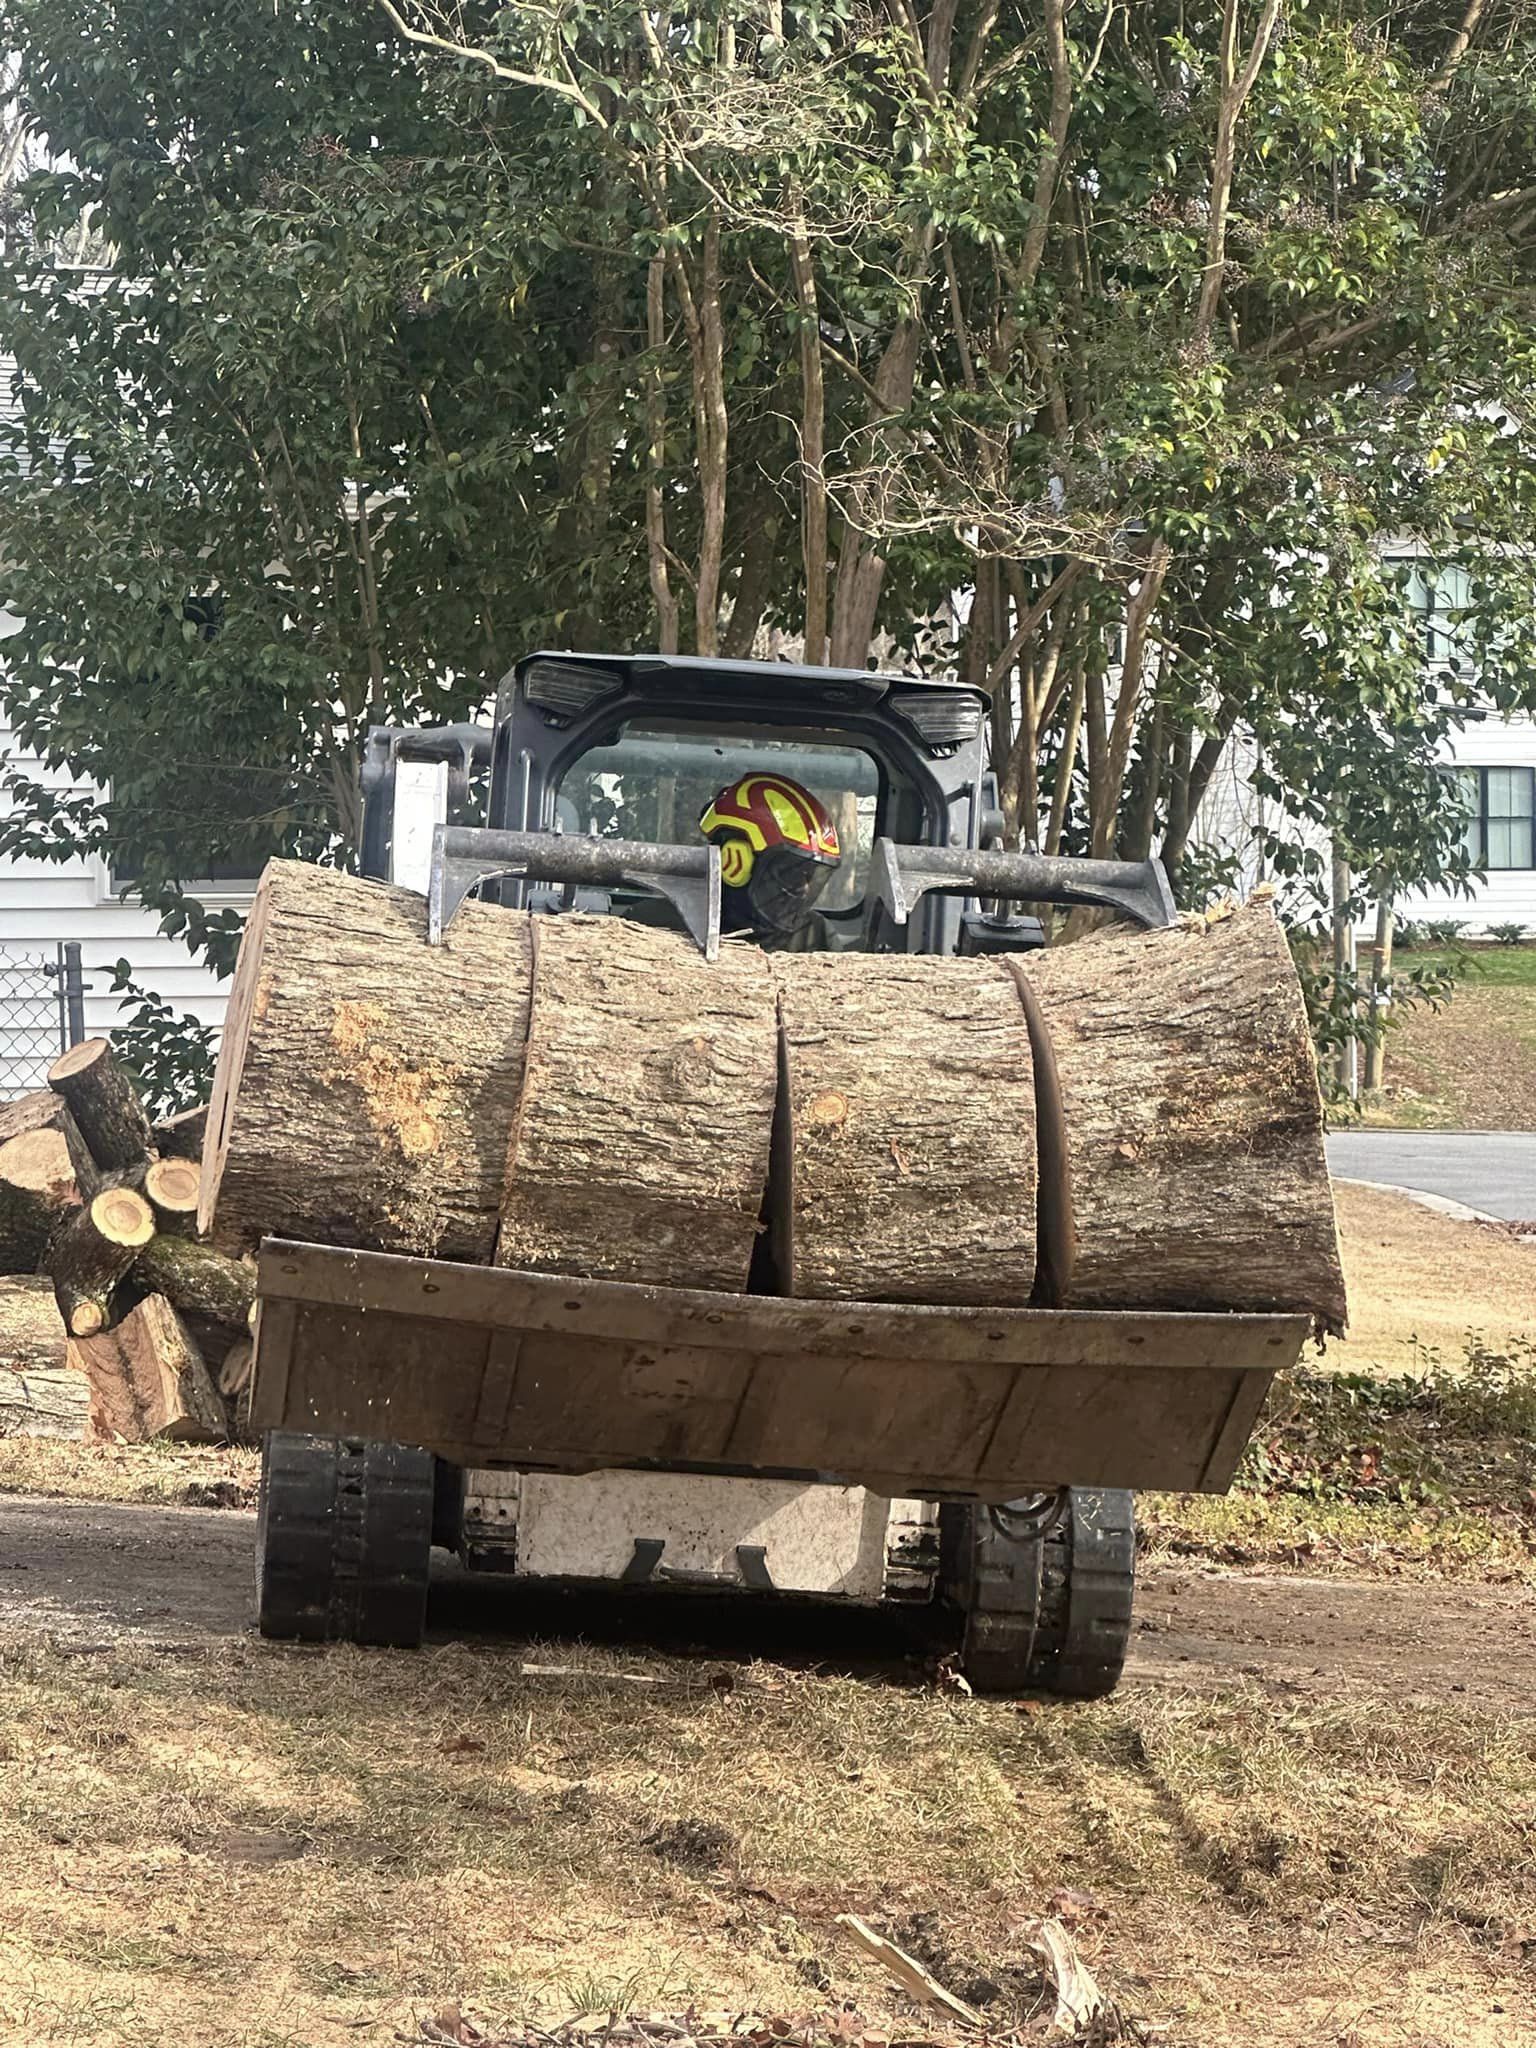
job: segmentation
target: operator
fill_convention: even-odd
[[[753,772],[721,789],[700,816],[700,830],[720,850],[722,889],[721,934],[750,936],[767,949],[798,952],[827,950],[826,925],[814,904],[842,860],[837,828],[825,806],[804,786],[786,777]]]

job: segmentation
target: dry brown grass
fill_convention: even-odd
[[[1463,1224],[1426,1209],[1403,1196],[1347,1183],[1334,1183],[1350,1306],[1349,1336],[1327,1345],[1326,1363],[1351,1370],[1406,1370],[1421,1362],[1426,1347],[1452,1361],[1463,1354],[1468,1333],[1479,1332],[1498,1347],[1514,1338],[1536,1343],[1536,1249],[1488,1226]]]
[[[277,1648],[256,1641],[86,1643],[8,1633],[0,1614],[0,2043],[202,2048],[323,2048],[417,2037],[420,2018],[455,2000],[485,2023],[623,2006],[832,2013],[851,2000],[868,2031],[912,2042],[927,2030],[835,1928],[846,1910],[892,1928],[931,1913],[969,1957],[998,1973],[1021,1956],[1021,1926],[1063,1887],[1092,1895],[1079,1935],[1092,1968],[1165,2048],[1494,2048],[1536,2036],[1536,1719],[1400,1699],[1388,1683],[1304,1696],[1286,1682],[1131,1687],[1097,1707],[992,1704],[877,1679],[588,1649],[448,1645],[413,1655]],[[1410,1502],[1244,1495],[1220,1503],[1150,1501],[1154,1548],[1326,1570],[1531,1579],[1534,1550],[1518,1517]],[[1431,1331],[1454,1355],[1467,1328],[1531,1317],[1536,1288],[1487,1255],[1487,1241],[1399,1200],[1341,1191],[1358,1328],[1329,1362],[1400,1369]],[[77,1447],[0,1441],[0,1486],[87,1500],[198,1501],[248,1497],[253,1453]],[[688,1869],[655,1853],[657,1831],[692,1819],[727,1832],[719,1866]],[[528,1661],[576,1668],[566,1679],[530,1677]]]
[[[1481,986],[1471,977],[1460,986],[1444,1011],[1415,1011],[1387,1040],[1385,1091],[1366,1111],[1365,1122],[1378,1125],[1475,1130],[1536,1129],[1536,986],[1508,984]]]
[[[0,1491],[40,1494],[81,1501],[127,1501],[169,1505],[246,1506],[254,1504],[260,1464],[259,1453],[251,1449],[170,1444],[105,1445],[0,1435]]]
[[[1084,1949],[1110,1989],[1189,2045],[1331,2042],[1321,2020],[1379,2003],[1392,2025],[1361,2023],[1360,2042],[1405,2040],[1397,2019],[1503,2007],[1536,2026],[1536,1998],[1524,1960],[1536,1833],[1536,1727],[1441,1709],[1299,1703],[1256,1687],[1216,1697],[1147,1689],[1094,1708],[1018,1708],[758,1665],[733,1684],[694,1663],[559,1650],[586,1675],[557,1682],[526,1677],[509,1654],[451,1646],[411,1656],[248,1645],[174,1655],[134,1646],[87,1657],[38,1642],[0,1652],[0,1845],[10,1885],[0,1917],[0,2039],[272,2046],[386,2040],[454,1997],[482,2019],[633,2004],[802,2012],[852,1999],[872,2026],[911,2038],[915,2019],[836,1933],[838,1911],[885,1921],[932,1911],[990,1968],[1018,1954],[1020,1922],[1063,1884],[1094,1895]],[[647,1845],[658,1826],[693,1816],[725,1828],[735,1845],[717,1870],[680,1870]],[[619,1667],[664,1681],[644,1688],[612,1681]]]

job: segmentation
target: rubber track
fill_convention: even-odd
[[[1114,1690],[1128,1650],[1134,1594],[1135,1539],[1133,1495],[1121,1489],[1073,1489],[1067,1514],[1044,1538],[1014,1538],[998,1527],[984,1508],[972,1510],[963,1667],[969,1681],[981,1692],[1044,1690],[1066,1697],[1093,1698]]]
[[[265,1445],[257,1550],[258,1618],[263,1635],[298,1640],[347,1640],[364,1644],[415,1648],[424,1634],[432,1523],[434,1466],[430,1454],[400,1446],[355,1439],[272,1432]]]

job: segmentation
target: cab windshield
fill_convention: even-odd
[[[680,727],[630,721],[613,743],[587,750],[566,769],[555,798],[556,817],[564,832],[681,844],[700,842],[699,819],[717,792],[748,773],[776,773],[800,782],[822,802],[835,821],[842,850],[841,864],[818,901],[818,909],[835,913],[855,910],[861,903],[875,836],[881,774],[874,758],[859,748],[776,732],[771,738],[755,732],[702,734]]]

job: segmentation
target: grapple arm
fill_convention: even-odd
[[[928,892],[958,893],[1002,900],[1107,907],[1145,928],[1172,926],[1178,915],[1165,871],[1157,859],[1136,862],[901,844],[882,837],[875,842],[869,889],[898,926],[906,923],[918,900]]]
[[[439,825],[435,833],[429,892],[428,943],[439,945],[451,921],[472,889],[486,880],[503,878],[556,884],[567,888],[639,886],[660,894],[675,906],[689,933],[709,960],[717,958],[720,935],[720,855],[717,847],[706,843],[687,846],[560,834]]]

